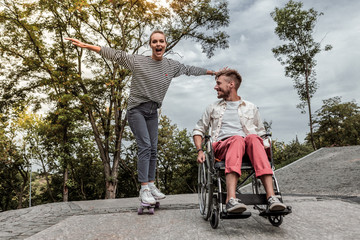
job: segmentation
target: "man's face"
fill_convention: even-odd
[[[165,51],[167,45],[164,34],[159,33],[154,33],[151,38],[150,45],[150,46],[152,49],[152,58],[155,60],[162,60],[163,55]]]
[[[214,88],[217,92],[217,98],[227,99],[230,95],[230,93],[232,82],[230,81],[229,83],[226,79],[228,78],[226,76],[222,75],[216,80],[216,84]]]

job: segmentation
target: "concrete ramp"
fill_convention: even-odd
[[[306,194],[344,196],[356,196],[360,197],[360,146],[351,146],[345,147],[322,148],[315,152],[275,172],[277,178],[281,185],[281,191],[287,194]]]
[[[249,208],[253,215],[247,219],[221,220],[218,229],[212,229],[209,223],[203,220],[199,213],[196,194],[171,195],[161,202],[160,209],[156,210],[154,215],[137,215],[138,198],[86,201],[48,204],[24,209],[4,212],[0,213],[0,239],[29,239],[33,240],[48,239],[183,239],[267,239],[359,239],[360,233],[360,203],[359,198],[360,146],[337,148],[323,148],[303,158],[284,168],[277,170],[276,173],[286,204],[293,206],[293,213],[285,216],[283,224],[279,227],[273,227],[268,220],[259,216],[257,211]]]
[[[360,197],[360,146],[350,146],[348,147],[342,147],[322,148],[286,166],[275,171],[275,174],[280,186],[280,191],[286,195],[317,196],[328,196],[349,198],[352,197]],[[242,189],[243,192],[252,192],[250,184]]]

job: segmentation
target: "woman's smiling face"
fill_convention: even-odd
[[[152,50],[152,58],[155,60],[162,60],[167,44],[166,42],[165,35],[160,33],[155,33],[151,36],[150,45],[150,46]]]

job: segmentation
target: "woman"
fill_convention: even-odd
[[[76,46],[94,51],[100,54],[101,56],[113,61],[132,71],[133,75],[131,80],[130,93],[127,112],[129,125],[136,139],[138,150],[138,179],[141,184],[139,199],[144,203],[151,204],[155,204],[157,200],[164,199],[165,195],[154,185],[156,169],[158,133],[158,114],[157,109],[161,107],[164,98],[172,79],[184,74],[197,76],[202,75],[215,75],[214,71],[204,69],[192,66],[186,66],[174,60],[163,57],[167,46],[166,37],[163,32],[158,30],[153,32],[150,36],[149,44],[152,50],[152,56],[134,55],[130,55],[123,51],[105,47],[95,46],[83,43],[78,40],[70,38],[64,38],[70,40]]]

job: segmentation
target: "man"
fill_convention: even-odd
[[[226,208],[227,212],[242,212],[246,210],[246,205],[236,198],[236,186],[241,173],[242,158],[245,152],[249,155],[250,160],[255,170],[256,177],[260,178],[265,188],[268,201],[268,207],[270,211],[279,211],[283,210],[287,207],[275,196],[272,183],[272,176],[273,172],[267,157],[264,147],[262,136],[266,133],[259,114],[258,108],[250,102],[244,100],[238,95],[237,91],[242,81],[240,74],[236,70],[228,69],[223,69],[216,74],[216,84],[214,88],[217,92],[217,97],[222,100],[216,102],[207,107],[205,112],[193,131],[193,138],[198,154],[197,160],[199,164],[205,161],[205,156],[201,147],[201,143],[204,136],[208,131],[211,135],[215,157],[221,160],[225,160],[225,173],[227,193]]]

